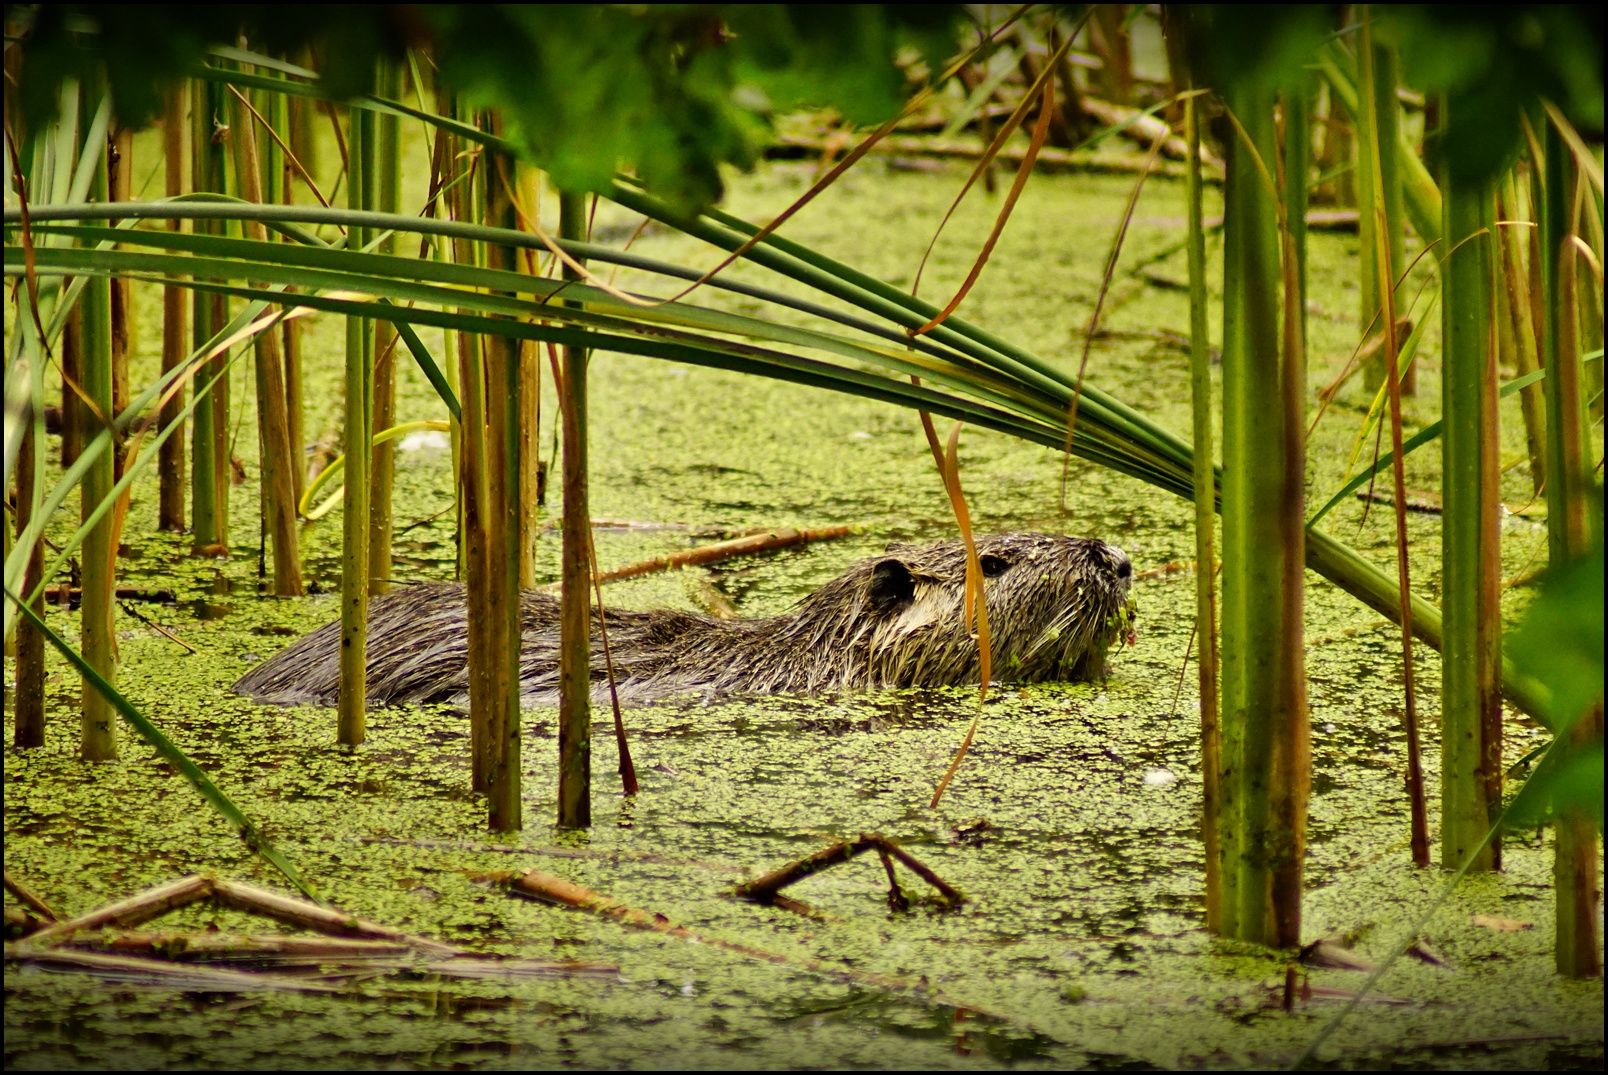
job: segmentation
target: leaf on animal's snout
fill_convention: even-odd
[[[1479,914],[1474,914],[1471,920],[1472,924],[1500,932],[1515,932],[1526,931],[1534,928],[1534,923],[1529,921]]]

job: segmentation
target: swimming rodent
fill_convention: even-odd
[[[883,555],[862,560],[781,615],[736,621],[671,610],[605,612],[620,703],[645,704],[680,696],[789,693],[810,694],[881,688],[975,684],[980,676],[978,642],[962,621],[966,550],[959,539],[928,544],[891,544]],[[1132,563],[1122,549],[1101,540],[1016,532],[977,538],[991,637],[991,675],[996,682],[1079,681],[1105,677],[1107,647],[1130,632]],[[371,703],[467,703],[468,689],[465,587],[451,583],[407,585],[370,599],[366,690]],[[259,702],[335,705],[339,684],[340,623],[336,620],[296,642],[237,681],[232,689]],[[559,604],[553,595],[522,592],[521,702],[528,706],[556,706],[558,687]],[[607,676],[594,607],[591,655],[594,698],[607,701]]]

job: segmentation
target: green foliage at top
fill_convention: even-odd
[[[717,201],[721,193],[720,164],[751,167],[769,136],[769,116],[802,106],[833,107],[855,124],[879,123],[897,112],[915,79],[935,73],[955,48],[960,5],[157,5],[65,4],[7,8],[7,23],[24,27],[23,105],[31,127],[50,115],[62,77],[87,78],[104,62],[121,122],[141,127],[158,112],[164,87],[201,65],[210,47],[248,41],[257,52],[295,57],[310,47],[323,91],[340,99],[371,91],[377,62],[427,44],[447,84],[475,105],[500,112],[510,137],[565,190],[607,190],[618,167],[634,168],[650,191],[689,211]]]
[[[1449,121],[1441,135],[1441,151],[1447,165],[1458,178],[1473,182],[1488,180],[1510,165],[1521,147],[1521,113],[1548,99],[1559,107],[1578,129],[1601,131],[1604,119],[1602,72],[1603,41],[1602,8],[1589,5],[1379,5],[1381,40],[1399,44],[1407,81],[1419,89],[1447,94]]]

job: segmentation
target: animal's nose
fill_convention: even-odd
[[[1108,543],[1106,546],[1114,563],[1115,572],[1118,577],[1125,580],[1130,579],[1132,574],[1132,566],[1131,561],[1125,551],[1119,547]]]

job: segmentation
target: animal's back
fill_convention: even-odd
[[[612,670],[606,662],[599,611],[593,609],[591,655],[594,698],[606,701],[611,670],[621,703],[640,704],[688,694],[801,693],[906,686],[945,686],[977,682],[981,658],[964,612],[965,550],[959,541],[890,546],[887,555],[863,560],[780,616],[732,622],[675,610],[608,611],[605,616]],[[1021,682],[1095,678],[1104,674],[1105,650],[1123,625],[1132,568],[1122,550],[1097,540],[1033,534],[1005,534],[978,540],[991,627],[994,678]],[[457,583],[402,586],[369,601],[366,696],[374,704],[467,701],[468,632],[465,588]],[[262,702],[335,704],[339,690],[340,625],[337,620],[298,641],[235,683],[234,690]],[[557,705],[559,637],[558,601],[547,594],[524,590],[521,602],[521,694],[524,705]]]

